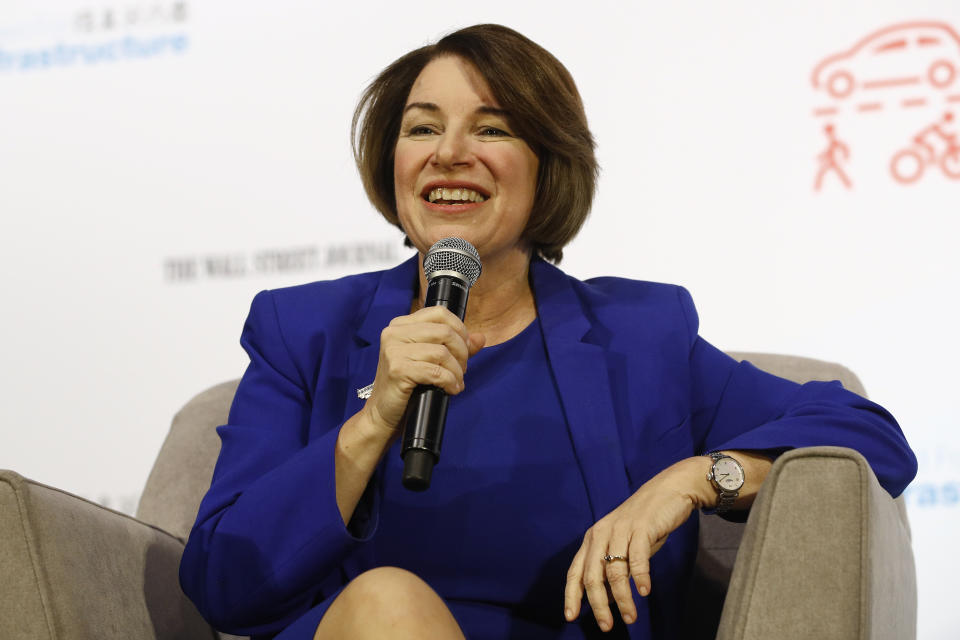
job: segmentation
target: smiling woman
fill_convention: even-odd
[[[400,228],[395,189],[394,151],[408,133],[410,110],[437,115],[442,106],[413,94],[412,89],[425,90],[442,73],[468,89],[478,116],[486,116],[489,129],[475,131],[476,138],[491,141],[503,136],[516,142],[522,141],[539,160],[529,222],[523,237],[536,252],[549,260],[560,262],[563,247],[577,234],[591,208],[597,173],[593,142],[579,93],[569,72],[552,54],[517,32],[495,25],[478,25],[451,34],[436,44],[413,51],[386,68],[363,93],[352,121],[355,155],[368,197],[387,220]],[[443,130],[427,127],[418,133],[425,135]],[[421,72],[436,66],[429,75]]]
[[[458,57],[446,56],[430,62],[419,75],[410,92],[395,149],[395,197],[398,220],[412,243],[422,254],[443,237],[462,237],[476,247],[488,272],[503,273],[523,273],[533,250],[522,237],[533,206],[539,160],[528,144],[514,134],[506,111],[500,107],[483,78],[471,64]]]
[[[829,444],[856,448],[870,461],[882,485],[897,496],[913,476],[917,463],[889,413],[833,383],[794,384],[730,359],[698,336],[694,304],[682,287],[614,278],[579,281],[554,267],[590,210],[596,177],[593,143],[576,87],[563,65],[537,44],[504,26],[478,24],[399,58],[377,77],[362,97],[353,122],[356,160],[369,198],[386,219],[403,230],[418,256],[391,270],[261,293],[255,299],[241,340],[251,360],[234,400],[214,476],[184,551],[180,582],[205,616],[226,632],[280,640],[352,638],[501,638],[682,637],[683,603],[695,553],[699,507],[729,516],[749,508],[776,454],[795,447]],[[410,397],[417,386],[435,386],[451,396],[444,435],[444,457],[427,492],[412,493],[401,485],[400,430]],[[464,238],[478,248],[484,271],[471,290],[464,322],[442,307],[424,308],[423,256],[434,242],[448,236]]]

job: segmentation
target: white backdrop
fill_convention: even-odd
[[[951,543],[960,522],[960,416],[953,382],[960,341],[951,325],[958,312],[960,182],[937,165],[960,135],[960,6],[955,1],[675,2],[524,3],[489,0],[482,7],[440,2],[203,2],[88,3],[81,0],[5,0],[0,7],[0,226],[4,342],[0,412],[0,466],[131,513],[174,411],[198,390],[241,374],[247,358],[236,343],[250,300],[258,290],[393,265],[407,255],[398,233],[380,220],[365,199],[350,156],[348,133],[351,111],[365,84],[390,60],[455,28],[478,22],[500,22],[516,28],[551,50],[570,68],[584,96],[602,167],[599,196],[585,230],[566,251],[565,270],[580,277],[609,274],[685,284],[697,300],[704,337],[722,348],[790,353],[840,361],[861,375],[870,395],[895,413],[921,461],[920,474],[908,493],[920,585],[920,638],[956,638],[955,582],[960,560]],[[811,74],[826,60],[826,75],[832,84],[814,87]],[[920,30],[918,19],[938,23]]]

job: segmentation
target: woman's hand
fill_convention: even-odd
[[[641,596],[647,596],[652,589],[649,571],[649,558],[662,547],[670,533],[686,521],[694,509],[716,502],[716,495],[706,478],[711,462],[708,457],[685,459],[660,472],[639,488],[633,495],[589,529],[568,571],[565,592],[565,618],[572,622],[579,614],[584,590],[598,624],[603,631],[609,631],[614,624],[608,594],[612,596],[625,623],[632,623],[638,618],[630,586],[631,575]],[[626,558],[605,561],[607,555]]]
[[[361,410],[345,422],[338,435],[335,457],[336,500],[344,524],[348,524],[375,468],[400,431],[400,423],[412,391],[419,384],[434,385],[455,396],[464,388],[463,377],[468,357],[480,350],[485,342],[482,334],[469,334],[463,324],[453,313],[441,307],[429,307],[408,315],[397,317],[382,331],[378,366],[371,395]]]
[[[448,310],[439,306],[425,308],[408,315],[395,318],[381,333],[379,360],[372,393],[364,408],[371,423],[391,436],[396,435],[411,394],[417,385],[432,385],[440,388],[450,395],[456,395],[464,389],[464,373],[467,367],[467,359],[481,349],[484,343],[483,334],[469,334],[461,320]]]

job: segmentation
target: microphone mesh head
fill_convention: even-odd
[[[442,271],[451,271],[461,275],[466,282],[472,287],[481,274],[481,263],[476,249],[467,241],[456,237],[449,237],[439,241],[432,246],[424,258],[423,265],[425,275],[428,281],[432,278],[434,273]]]

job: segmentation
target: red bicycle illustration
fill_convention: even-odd
[[[960,179],[960,142],[956,133],[945,131],[942,126],[953,120],[953,113],[947,112],[941,120],[926,128],[914,137],[912,145],[895,153],[890,162],[890,169],[894,179],[904,184],[913,183],[920,179],[929,165],[938,165],[945,176],[954,179]],[[940,154],[928,140],[929,134],[936,134],[947,145]]]

